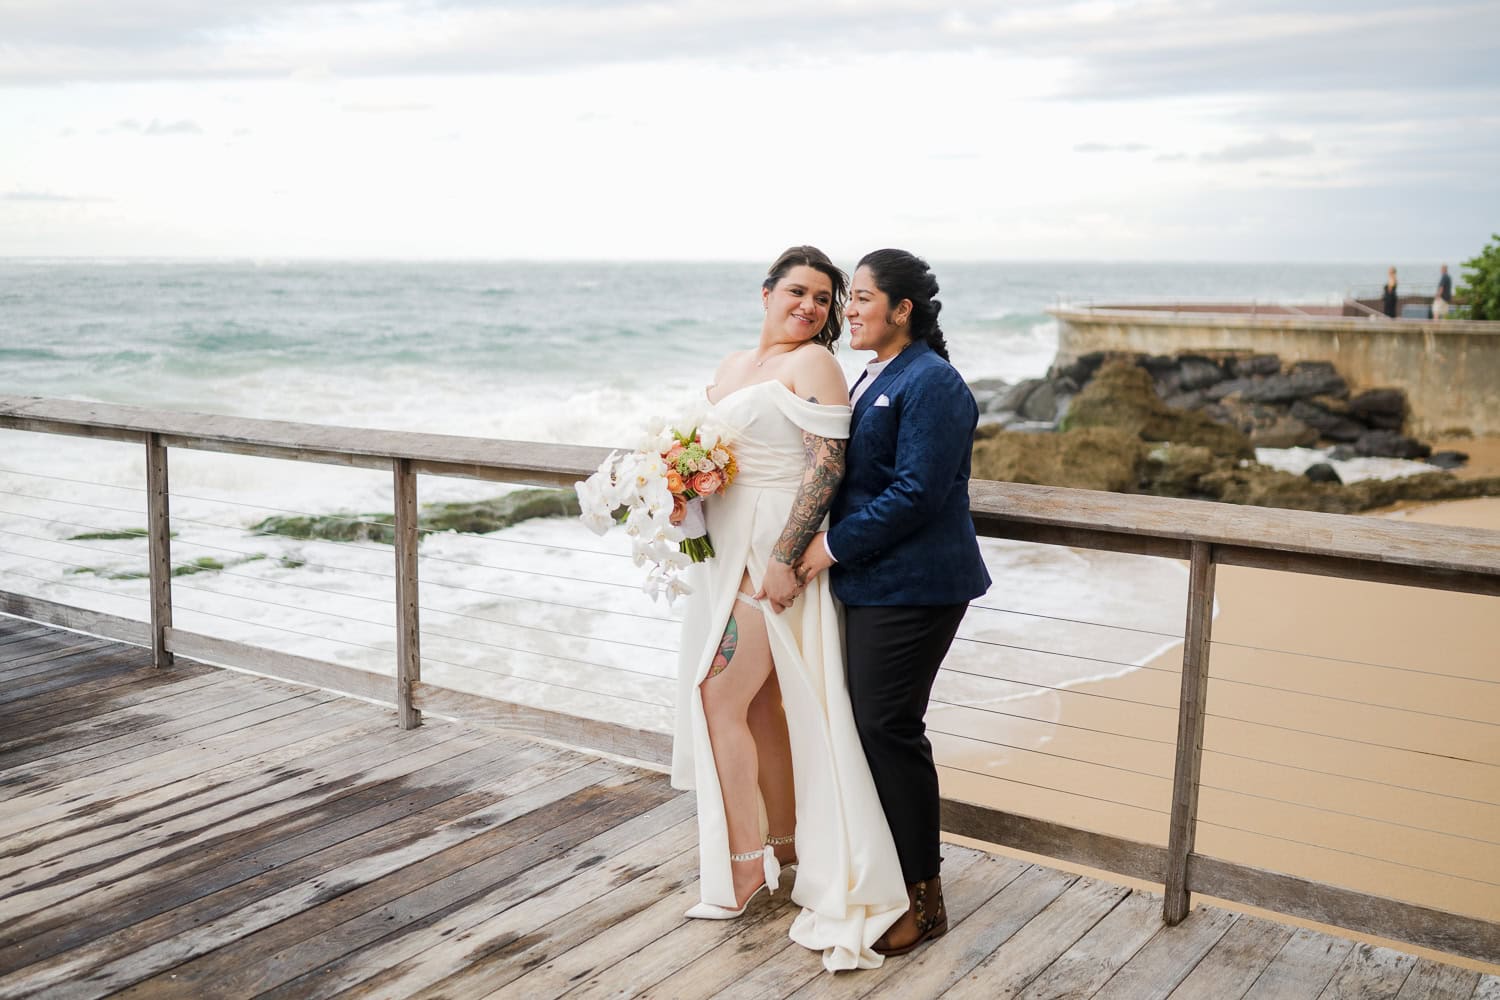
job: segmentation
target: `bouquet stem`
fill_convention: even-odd
[[[694,563],[702,562],[715,555],[714,549],[707,534],[696,537],[684,539],[680,544],[680,551],[689,556]]]

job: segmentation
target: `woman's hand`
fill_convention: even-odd
[[[759,590],[753,597],[757,600],[765,599],[770,602],[773,612],[779,614],[792,604],[800,594],[803,586],[798,580],[793,567],[773,557],[769,562]]]
[[[826,543],[826,532],[819,532],[812,538],[795,568],[796,575],[804,587],[834,563]]]

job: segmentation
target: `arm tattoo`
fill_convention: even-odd
[[[799,559],[818,530],[831,505],[844,474],[847,442],[843,439],[825,438],[804,432],[802,436],[806,464],[801,485],[795,499],[785,527],[772,554],[773,559],[792,565]]]

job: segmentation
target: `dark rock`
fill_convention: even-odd
[[[1216,423],[1200,413],[1171,410],[1155,393],[1150,377],[1144,370],[1126,363],[1113,362],[1102,367],[1095,377],[1074,400],[1061,426],[1065,429],[1093,427],[1120,429],[1147,441],[1164,441],[1208,447],[1217,454],[1251,458],[1254,452],[1247,438],[1237,430]]]
[[[1240,392],[1243,399],[1267,403],[1285,403],[1324,394],[1341,395],[1347,392],[1346,382],[1328,365],[1326,371],[1321,368],[1310,368],[1303,370],[1294,370],[1291,374],[1270,376],[1256,380],[1254,384]]]
[[[970,390],[976,394],[982,391],[997,392],[1008,388],[1012,384],[1001,378],[981,378],[968,383]]]
[[[1176,370],[1178,366],[1178,358],[1170,355],[1140,355],[1137,360],[1137,364],[1151,374],[1154,378],[1163,376]]]
[[[1187,410],[1196,410],[1201,408],[1207,400],[1205,393],[1199,390],[1188,392],[1180,392],[1163,398],[1166,405],[1174,409]]]
[[[1299,373],[1316,376],[1323,376],[1338,375],[1333,362],[1322,360],[1300,360],[1293,363],[1291,367],[1291,374]]]
[[[1205,396],[1211,400],[1219,400],[1231,395],[1245,392],[1257,383],[1253,378],[1236,378],[1220,382],[1206,389]]]
[[[1376,388],[1360,393],[1349,401],[1349,414],[1374,428],[1398,431],[1403,427],[1409,410],[1405,392],[1397,388]]]
[[[1330,398],[1321,396],[1311,399],[1294,401],[1290,409],[1290,415],[1311,427],[1323,438],[1334,441],[1349,442],[1357,440],[1367,429],[1364,425],[1350,418],[1328,410],[1318,401]]]
[[[1178,387],[1184,391],[1192,391],[1206,388],[1224,381],[1227,376],[1218,363],[1206,357],[1190,355],[1179,357],[1179,365],[1177,381]]]
[[[1034,434],[1000,431],[975,440],[972,457],[972,474],[974,478],[1120,492],[1134,491],[1140,478],[1148,447],[1135,435],[1115,428],[1096,427],[1055,434]]]
[[[1029,420],[1036,421],[1055,422],[1057,418],[1057,394],[1051,382],[1041,381],[1026,397],[1018,409],[1020,415]]]
[[[1264,354],[1247,357],[1239,357],[1231,359],[1228,366],[1230,376],[1239,379],[1246,379],[1258,375],[1262,376],[1279,374],[1281,370],[1281,360],[1275,355]]]
[[[1339,444],[1329,451],[1327,457],[1332,461],[1348,461],[1360,456],[1353,444]]]
[[[1303,474],[1306,478],[1314,482],[1331,483],[1341,483],[1342,481],[1334,467],[1326,462],[1321,462],[1308,467]]]
[[[1046,379],[1028,379],[1020,382],[995,397],[989,404],[988,412],[1019,412],[1032,392],[1046,383]]]
[[[1081,356],[1070,364],[1054,370],[1052,374],[1056,377],[1065,377],[1070,379],[1080,387],[1089,381],[1108,356],[1103,352],[1092,352]]]
[[[1372,430],[1364,434],[1355,442],[1354,447],[1357,453],[1363,456],[1408,459],[1426,458],[1431,452],[1430,446],[1402,435],[1392,430]]]
[[[1461,467],[1469,461],[1469,455],[1460,451],[1446,450],[1433,453],[1426,459],[1428,463],[1443,469],[1453,469]]]
[[[1254,448],[1276,448],[1311,447],[1317,443],[1319,436],[1318,431],[1291,415],[1279,415],[1268,423],[1257,425],[1250,433],[1250,441]]]

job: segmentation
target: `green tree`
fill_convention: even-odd
[[[1492,242],[1476,257],[1463,263],[1462,283],[1456,297],[1467,305],[1469,318],[1480,320],[1500,320],[1500,234],[1492,234]]]

